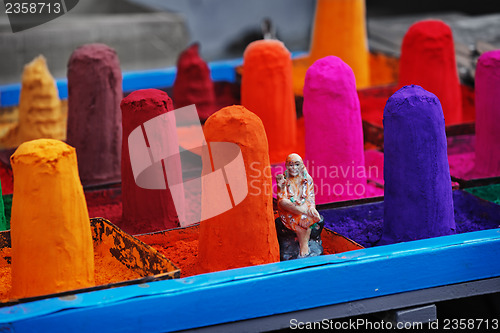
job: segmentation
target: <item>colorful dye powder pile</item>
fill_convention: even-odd
[[[129,269],[116,259],[109,255],[103,256],[96,252],[94,254],[94,264],[95,268],[94,272],[95,286],[99,286],[137,279],[144,277],[139,273]],[[0,302],[6,302],[12,299],[11,295],[12,281],[12,268],[4,258],[5,257],[10,257],[12,252],[10,248],[2,248],[0,251]]]
[[[39,56],[30,63],[25,66],[22,77],[22,84],[19,103],[19,118],[18,123],[5,134],[0,140],[0,147],[5,148],[17,147],[22,143],[31,140],[42,138],[49,138],[63,140],[67,137],[65,129],[66,122],[66,118],[61,109],[61,103],[55,81],[48,69],[46,61],[43,56]]]
[[[478,61],[476,73],[476,134],[475,157],[475,172],[478,177],[487,177],[500,176],[500,131],[498,127],[500,123],[500,95],[498,92],[500,88],[500,49],[482,54]]]
[[[412,85],[403,87],[388,99],[384,112],[384,198],[385,206],[382,244],[414,240],[453,234],[456,230],[453,212],[452,190],[447,153],[447,145],[444,120],[440,103],[436,96],[420,87]]]
[[[359,99],[357,94],[354,74],[350,67],[338,57],[328,56],[317,61],[308,69],[304,89],[304,100],[303,109],[305,124],[306,160],[309,165],[314,165],[313,171],[323,168],[327,172],[315,172],[311,174],[318,187],[316,193],[316,200],[317,204],[361,198],[366,194],[366,179],[363,137]],[[332,167],[336,168],[341,171],[334,175]]]
[[[494,203],[498,205],[500,205],[500,184],[494,184],[492,185],[485,186],[470,188],[466,189],[466,191],[478,197],[483,199]]]
[[[428,91],[436,95],[440,100],[447,125],[452,124],[460,123],[462,118],[462,109],[460,85],[455,58],[455,55],[452,32],[449,26],[443,22],[438,20],[424,20],[413,24],[408,30],[404,37],[401,50],[399,77],[399,88],[411,84],[419,85]]]
[[[264,125],[269,145],[269,157],[271,163],[279,163],[285,160],[286,156],[296,149],[296,139],[297,123],[294,98],[292,88],[292,65],[290,53],[281,41],[273,40],[260,40],[250,43],[247,47],[244,54],[243,73],[241,88],[241,104],[258,116]]]
[[[79,179],[75,149],[60,141],[49,139],[40,139],[23,143],[10,158],[15,178],[11,225],[12,259],[12,297],[17,298],[28,297],[94,286],[94,275],[93,246],[88,213],[82,186]]]
[[[216,142],[235,143],[240,147],[246,173],[246,179],[249,186],[248,193],[242,202],[221,214],[201,222],[200,231],[199,254],[199,266],[201,271],[209,272],[275,262],[279,261],[279,249],[274,222],[272,199],[271,178],[270,173],[264,171],[270,168],[268,146],[263,123],[256,115],[242,106],[231,106],[220,110],[214,114],[207,120],[204,130],[207,143]],[[204,171],[213,167],[205,159],[204,164]],[[234,198],[241,193],[232,193]],[[205,208],[202,200],[202,215]],[[244,174],[232,176],[242,177]]]
[[[173,95],[174,105],[176,109],[193,104],[195,104],[200,120],[205,123],[208,117],[216,111],[214,83],[211,78],[209,68],[205,61],[200,57],[198,52],[199,44],[193,44],[186,50],[181,53],[178,60],[176,78],[173,87]]]
[[[123,209],[122,220],[119,227],[131,235],[175,228],[179,226],[179,220],[169,188],[165,186],[166,179],[163,172],[163,162],[154,163],[150,161],[154,168],[154,177],[158,180],[158,184],[163,184],[163,189],[149,189],[138,186],[132,168],[129,147],[129,136],[137,127],[142,128],[145,134],[144,123],[156,117],[173,110],[172,100],[165,92],[154,89],[137,90],[122,100],[121,104],[123,124],[123,129],[121,174],[122,180],[122,205]],[[165,133],[155,133],[159,135],[168,135],[168,131],[175,138],[175,123],[174,127],[164,128]],[[146,145],[150,148],[153,142],[145,136]],[[146,146],[145,155],[149,157]]]
[[[342,208],[319,211],[325,217],[325,227],[353,240],[366,248],[381,245],[386,245],[379,242],[382,237],[384,225],[384,202],[379,202]],[[454,190],[453,195],[454,217],[457,234],[497,228],[500,226],[500,205],[487,202],[475,196],[460,190]],[[497,185],[496,190],[488,188],[484,189],[478,188],[467,190],[476,195],[488,195],[500,202],[499,188]]]
[[[367,88],[370,84],[370,59],[368,47],[368,40],[366,30],[365,0],[353,0],[349,1],[341,0],[318,0],[316,6],[316,10],[310,50],[309,55],[302,59],[295,60],[293,69],[294,93],[301,96],[304,85],[304,80],[307,68],[312,65],[315,61],[321,58],[332,55],[337,56],[347,63],[352,69],[356,78],[356,84],[358,88]]]
[[[78,156],[78,166],[81,180],[83,185],[98,185],[120,182],[120,160],[122,133],[120,103],[123,97],[122,88],[122,75],[117,54],[113,49],[103,44],[87,44],[76,49],[70,57],[68,65],[68,109],[67,132],[67,143],[76,149]]]

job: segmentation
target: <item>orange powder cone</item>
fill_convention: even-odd
[[[0,140],[0,147],[17,147],[22,143],[28,141],[41,138],[49,138],[63,140],[66,138],[66,123],[65,118],[61,110],[61,103],[55,81],[48,69],[46,60],[43,56],[39,56],[24,67],[22,78],[22,86],[20,94],[19,109],[19,120],[17,125],[9,130]]]
[[[279,261],[279,247],[273,218],[271,178],[267,141],[263,124],[257,116],[242,106],[231,106],[222,109],[211,116],[207,121],[204,128],[205,136],[208,144],[220,142],[228,142],[235,143],[240,147],[246,170],[235,175],[226,169],[226,174],[230,181],[236,177],[246,177],[248,188],[248,193],[241,203],[221,214],[201,222],[198,261],[200,272],[210,272]],[[203,163],[204,172],[212,167],[204,158]],[[240,193],[233,192],[233,198],[237,197]],[[205,208],[202,202],[202,215]]]
[[[12,258],[12,298],[23,298],[94,286],[94,264],[93,245],[87,208],[82,186],[79,179],[75,149],[60,141],[49,139],[41,139],[23,143],[10,158],[15,178],[11,224]]]
[[[242,105],[251,110],[262,120],[269,143],[270,162],[274,164],[284,161],[287,155],[296,149],[296,119],[295,102],[292,89],[292,66],[290,53],[280,41],[274,40],[260,40],[250,43],[247,47],[244,54],[243,73],[242,77],[241,96]]]
[[[339,57],[352,68],[356,79],[356,85],[358,89],[368,87],[370,84],[369,52],[366,28],[365,7],[365,0],[318,0],[317,4],[310,50],[308,58],[297,60],[294,64],[294,92],[298,95],[302,95],[305,76],[308,67],[313,64],[316,60],[331,55]]]

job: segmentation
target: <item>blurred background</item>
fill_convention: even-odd
[[[3,3],[0,4],[0,85],[19,82],[24,65],[41,53],[46,57],[50,71],[55,78],[65,78],[68,58],[76,47],[88,43],[101,42],[113,47],[118,53],[123,71],[132,71],[175,66],[179,53],[192,42],[200,42],[200,55],[207,61],[238,58],[242,56],[245,48],[251,41],[262,38],[262,22],[267,19],[271,22],[271,30],[278,39],[282,40],[290,51],[308,51],[316,4],[315,0],[107,0],[80,0],[75,8],[59,18],[28,30],[12,33]],[[371,52],[382,52],[395,57],[399,56],[400,44],[405,32],[412,23],[423,18],[440,18],[450,25],[459,48],[471,49],[480,41],[500,48],[500,0],[466,1],[437,1],[433,0],[399,1],[366,0],[367,32]]]

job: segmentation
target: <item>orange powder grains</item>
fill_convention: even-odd
[[[184,228],[178,228],[158,233],[139,235],[136,238],[156,249],[181,269],[181,278],[199,274],[197,266],[198,260],[199,224]]]
[[[109,284],[138,279],[143,276],[139,273],[131,270],[114,258],[110,256],[104,256],[96,252],[94,255],[95,269],[94,274],[96,286]],[[11,299],[11,292],[12,283],[11,266],[7,264],[2,265],[3,256],[8,255],[10,256],[10,248],[5,248],[0,250],[0,302],[5,302]]]

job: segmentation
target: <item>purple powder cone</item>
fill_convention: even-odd
[[[447,145],[443,112],[439,99],[433,94],[416,85],[403,87],[390,97],[384,109],[384,157],[385,201],[383,234],[380,244],[387,244],[454,234],[456,229],[455,225],[451,181],[447,156]]]

